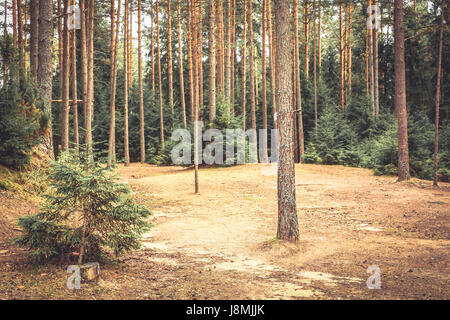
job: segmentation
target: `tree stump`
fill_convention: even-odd
[[[85,281],[91,281],[96,280],[99,278],[100,274],[100,270],[99,263],[97,262],[90,262],[92,263],[87,263],[80,266],[80,272],[83,283]]]

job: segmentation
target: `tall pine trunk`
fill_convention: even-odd
[[[39,26],[39,0],[30,0],[30,69],[32,78],[36,80],[38,73],[38,48]],[[5,19],[6,17],[6,6],[5,8]],[[7,1],[5,0],[5,5]],[[6,67],[6,64],[3,65]]]
[[[182,34],[181,23],[182,19],[181,12],[181,7],[180,0],[177,1],[178,24],[178,49],[179,71],[180,94],[181,107],[182,111],[182,119],[184,127],[185,129],[187,126],[186,111],[185,94],[184,85],[183,62],[182,39]]]
[[[398,123],[398,182],[410,179],[409,166],[408,134],[407,127],[406,93],[405,65],[404,44],[403,2],[403,0],[394,0],[394,31],[395,65],[395,106]]]
[[[278,223],[277,238],[281,240],[297,241],[299,237],[298,222],[296,204],[294,154],[294,147],[293,142],[294,134],[293,130],[292,89],[292,73],[291,68],[292,62],[291,37],[289,5],[289,0],[275,0],[276,7],[275,11],[276,44],[277,50],[276,61],[277,77],[276,75],[277,89],[278,123],[280,144],[279,149],[278,172]]]
[[[242,128],[244,132],[246,129],[246,79],[246,69],[247,47],[247,35],[246,37],[247,30],[246,15],[247,1],[245,0],[243,2],[243,14],[242,18],[243,22],[242,47],[241,68],[242,68],[241,93],[241,100],[242,108],[241,106],[242,124]]]
[[[438,63],[437,76],[436,97],[435,122],[435,134],[434,157],[433,180],[433,185],[437,187],[438,185],[438,164],[439,142],[439,116],[440,94],[441,79],[442,67],[442,60],[443,40],[444,22],[445,0],[443,0],[441,6],[441,13],[440,36],[439,46]]]
[[[248,0],[248,21],[249,51],[250,85],[251,111],[251,123],[252,131],[251,135],[254,142],[250,147],[252,152],[255,156],[255,160],[257,163],[257,145],[256,122],[256,109],[255,86],[255,81],[254,58],[253,30],[252,0]]]
[[[128,166],[130,161],[129,156],[129,144],[128,121],[128,97],[129,83],[128,85],[129,77],[129,72],[128,63],[129,53],[128,44],[129,40],[128,38],[129,34],[128,30],[129,10],[129,5],[128,0],[124,0],[124,48],[123,59],[124,83],[124,158],[125,166]]]
[[[61,129],[61,143],[63,151],[67,151],[69,147],[69,112],[70,108],[69,101],[69,71],[70,61],[69,57],[70,47],[70,42],[68,26],[68,17],[67,12],[69,5],[69,0],[64,0],[64,14],[63,39],[62,74],[62,80],[63,78],[62,87],[62,98]]]
[[[72,23],[74,27],[71,32],[72,48],[71,52],[72,72],[71,70],[72,76],[72,92],[73,120],[74,142],[74,147],[77,153],[79,152],[79,141],[78,106],[77,81],[77,69],[76,40],[76,30],[75,26],[77,22],[76,19],[76,15],[72,13],[73,17]],[[76,0],[72,0],[71,4],[74,8],[76,4]]]
[[[159,95],[159,102],[160,124],[160,138],[161,148],[164,148],[164,127],[163,104],[162,87],[161,60],[160,38],[159,17],[159,0],[157,0],[156,3],[156,13],[157,41],[157,45],[158,67],[158,73]]]
[[[277,127],[276,114],[277,110],[276,101],[276,92],[275,69],[275,47],[272,26],[272,19],[271,0],[267,1],[267,16],[268,26],[269,46],[269,50],[270,58],[269,56],[270,70],[270,74],[271,96],[272,108],[273,128],[276,129]]]
[[[167,34],[168,46],[167,50],[168,56],[168,73],[169,95],[169,104],[171,115],[171,126],[173,129],[175,119],[174,118],[174,113],[173,90],[173,73],[172,50],[172,23],[171,4],[171,0],[167,0],[167,24],[168,22],[167,30]]]
[[[302,162],[302,158],[304,154],[304,142],[303,119],[302,111],[301,92],[301,87],[300,66],[299,47],[298,24],[298,0],[294,0],[294,42],[295,46],[294,50],[294,63],[295,85],[295,95],[296,106],[295,106],[298,116],[298,125],[297,123],[298,131],[298,148],[300,156],[298,161]],[[317,116],[315,113],[315,119],[317,119]],[[316,121],[316,127],[317,125],[317,120]]]
[[[112,44],[111,53],[112,51],[110,82],[110,123],[109,140],[108,161],[108,165],[110,165],[116,161],[115,133],[115,108],[117,80],[117,64],[119,35],[121,2],[122,1],[118,0],[117,19],[114,19],[114,0],[111,0],[111,8],[112,12],[111,21],[111,46]],[[114,26],[114,20],[116,21]]]
[[[263,0],[263,10],[261,15],[262,23],[262,116],[263,126],[262,137],[261,153],[262,151],[261,160],[262,163],[268,163],[267,136],[267,105],[266,82],[266,8],[267,10],[266,0]]]
[[[143,87],[143,83],[142,60],[142,43],[141,20],[141,13],[142,9],[141,0],[138,0],[138,71],[139,93],[139,104],[140,134],[140,159],[141,163],[145,163],[146,156],[145,153],[145,136],[144,127],[145,123],[144,116],[144,108]]]
[[[44,110],[50,114],[52,109],[51,103],[52,99],[52,82],[53,70],[52,66],[53,46],[53,11],[52,0],[39,0],[39,24],[38,47],[38,83],[40,90],[41,99],[43,100]],[[42,149],[52,158],[54,157],[53,148],[52,125],[51,118],[49,118],[42,145]]]
[[[214,0],[209,0],[209,73],[210,71],[209,78],[209,122],[211,126],[214,121],[216,113],[216,38],[216,30],[215,26],[216,14],[216,10]]]

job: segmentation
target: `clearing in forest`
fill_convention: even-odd
[[[295,245],[275,240],[277,221],[277,197],[276,170],[270,165],[257,164],[237,166],[229,168],[201,168],[200,193],[195,195],[193,188],[193,169],[132,164],[118,169],[123,181],[129,183],[138,202],[145,205],[155,213],[151,218],[155,226],[143,239],[143,249],[121,257],[122,265],[103,265],[99,284],[83,284],[81,290],[71,291],[65,287],[66,274],[62,267],[48,266],[37,270],[29,265],[20,266],[24,254],[11,247],[6,247],[8,252],[0,255],[1,266],[0,298],[25,298],[168,299],[377,299],[398,298],[415,299],[448,298],[449,288],[450,184],[441,183],[441,188],[433,188],[430,181],[416,180],[404,183],[396,183],[396,178],[374,176],[369,170],[336,166],[296,165],[296,188],[300,235],[300,241]],[[371,275],[366,271],[370,265],[377,265],[380,271],[381,289],[368,289],[366,281]]]

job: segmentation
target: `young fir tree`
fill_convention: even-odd
[[[48,193],[45,197],[46,201],[38,215],[21,217],[18,223],[24,230],[24,234],[15,240],[17,245],[31,249],[36,260],[42,262],[58,257],[63,258],[74,253],[79,257],[78,262],[80,264],[89,259],[97,259],[104,256],[106,247],[112,249],[116,256],[122,252],[140,248],[140,236],[152,226],[144,220],[152,213],[147,209],[137,204],[130,195],[130,190],[127,185],[116,183],[114,174],[109,169],[91,162],[88,166],[75,155],[69,152],[65,152],[59,155],[59,160],[51,165],[48,178],[51,186]]]

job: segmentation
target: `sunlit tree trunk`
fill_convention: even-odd
[[[91,124],[93,120],[94,114],[94,19],[95,1],[91,0],[89,2],[89,6],[88,10],[89,14],[89,19],[88,38],[87,36],[88,44],[88,88],[89,98],[88,100],[89,104],[88,109],[90,117],[89,124],[89,139],[92,145],[92,133]]]
[[[344,82],[344,48],[343,41],[344,43],[343,24],[343,6],[342,1],[340,1],[339,6],[339,46],[340,68],[340,106],[342,111],[344,108],[345,103]]]
[[[44,110],[50,114],[52,108],[51,104],[52,98],[52,85],[53,67],[52,63],[53,49],[53,11],[52,0],[39,0],[39,24],[38,47],[38,83],[40,90],[41,99],[43,100]],[[44,140],[42,146],[45,152],[52,158],[54,158],[52,136],[52,122],[50,117],[44,136]]]
[[[111,61],[110,90],[111,94],[110,103],[110,122],[109,141],[108,164],[110,165],[116,161],[115,133],[115,108],[117,80],[117,71],[118,49],[120,20],[121,0],[118,1],[117,18],[114,25],[114,0],[112,0],[111,3],[112,14],[111,21],[111,38],[111,47],[112,57]]]
[[[203,13],[202,7],[203,9],[202,2],[204,0],[197,0],[199,1],[198,8],[199,12],[198,17],[198,40],[199,44],[198,48],[197,48],[199,52],[198,56],[199,70],[199,104],[203,106],[203,99],[204,101],[203,94],[203,31],[202,33],[203,28],[202,25],[203,17],[202,13]]]
[[[278,221],[277,238],[281,240],[297,241],[299,237],[298,223],[296,203],[295,180],[293,133],[292,86],[292,77],[291,68],[292,62],[291,37],[289,5],[289,0],[275,0],[275,26],[277,35],[276,40],[277,53],[276,58],[276,69],[278,118],[279,138],[280,145],[279,149],[278,172]]]
[[[231,94],[230,92],[231,98],[231,114],[235,115],[234,114],[235,95],[236,79],[235,73],[236,53],[236,0],[232,0],[232,36],[231,69]]]
[[[273,126],[275,130],[277,127],[277,122],[275,119],[275,115],[277,111],[276,100],[276,92],[275,69],[275,53],[273,37],[272,23],[272,19],[271,0],[267,1],[267,12],[268,30],[267,30],[269,38],[269,50],[270,58],[269,56],[270,70],[271,96],[272,108]]]
[[[157,45],[158,67],[158,72],[159,94],[159,102],[160,124],[160,138],[161,148],[164,148],[164,127],[163,104],[162,87],[161,60],[160,38],[159,17],[159,0],[157,0],[156,3],[156,16],[157,38]]]
[[[215,50],[216,42],[215,35],[216,37],[215,18],[216,10],[214,0],[209,0],[209,73],[210,71],[209,78],[209,122],[211,126],[214,121],[216,113],[216,54]]]
[[[317,48],[316,43],[317,45],[316,28],[316,0],[314,0],[313,3],[313,56],[313,70],[314,92],[314,106],[315,122],[315,126],[317,129],[318,121],[318,108],[317,87]]]
[[[303,14],[304,34],[304,69],[306,80],[309,80],[309,15],[309,5],[308,0],[305,0],[304,3]]]
[[[299,155],[300,153],[299,161],[302,162],[302,158],[304,154],[304,143],[303,120],[302,110],[301,93],[300,65],[299,48],[298,23],[298,0],[294,0],[294,6],[293,10],[294,14],[294,63],[295,85],[295,99],[296,103],[295,107],[297,112],[298,118],[298,145]],[[317,118],[317,114],[315,112],[315,119]],[[316,121],[316,127],[317,125],[317,119]]]
[[[84,122],[83,126],[85,130],[85,139],[86,151],[90,143],[90,137],[87,132],[88,126],[90,129],[90,117],[88,114],[88,69],[87,46],[87,29],[86,31],[88,25],[87,21],[86,4],[86,0],[79,0],[80,14],[80,21],[81,27],[80,34],[81,48],[80,46],[81,60],[81,72],[82,88],[83,106],[83,110]]]
[[[319,0],[318,7],[318,65],[319,79],[321,79],[321,75],[322,59],[322,49],[321,30],[321,0]]]
[[[372,28],[368,28],[368,66],[369,72],[368,77],[369,75],[369,97],[370,105],[372,112],[372,113],[375,117],[376,114],[375,105],[375,88],[374,81],[375,83],[374,64],[374,50],[373,39],[374,27],[372,24]],[[368,0],[368,6],[369,8],[372,4],[372,0]],[[368,13],[372,15],[372,12]]]
[[[352,37],[352,3],[348,3],[348,31],[347,52],[347,58],[348,76],[347,80],[348,82],[347,87],[348,85],[348,92],[349,98],[351,98],[352,88]]]
[[[249,60],[250,82],[250,86],[251,108],[251,121],[253,141],[257,142],[256,125],[256,112],[255,89],[255,80],[254,59],[254,55],[253,32],[253,27],[252,0],[248,0],[248,19],[249,53]],[[255,155],[257,160],[257,143],[253,143],[251,147],[253,147],[252,153]]]
[[[73,120],[74,142],[74,147],[77,153],[79,152],[79,141],[78,106],[77,81],[77,71],[76,40],[76,30],[75,26],[77,22],[76,19],[77,19],[76,15],[72,12],[72,24],[73,26],[71,34],[72,46],[71,56],[72,68],[72,92]],[[72,5],[74,9],[77,1],[72,0]]]
[[[379,28],[378,20],[378,16],[376,22],[377,20],[376,26],[373,30],[373,39],[372,44],[373,42],[373,59],[374,81],[374,103],[375,115],[378,116],[379,112],[379,90],[378,59],[378,26]],[[378,6],[377,0],[374,0],[373,5]]]
[[[22,62],[21,67],[23,67],[24,44],[23,33],[23,24],[22,5],[22,0],[16,0],[17,8],[17,15],[18,41],[18,45],[20,52],[22,55]]]
[[[182,19],[181,12],[181,7],[180,0],[177,1],[178,24],[178,49],[179,69],[179,73],[180,93],[180,97],[182,113],[182,119],[184,127],[185,129],[187,126],[186,111],[185,94],[184,85],[183,62],[182,39],[182,32],[181,23]]]
[[[69,113],[70,109],[69,100],[69,74],[70,60],[69,56],[70,48],[70,42],[68,26],[68,17],[67,12],[69,5],[69,0],[64,0],[64,11],[63,18],[64,16],[63,37],[63,41],[62,48],[63,46],[62,65],[62,102],[61,125],[61,145],[63,151],[67,151],[69,147]]]
[[[395,66],[395,105],[398,124],[398,182],[410,179],[409,166],[408,134],[407,127],[406,92],[405,66],[404,43],[403,5],[403,0],[394,0],[394,37],[395,59],[394,68]]]
[[[133,84],[132,72],[133,70],[133,33],[132,29],[133,23],[133,2],[129,0],[129,8],[128,29],[128,39],[127,43],[128,47],[128,82],[129,88],[132,88]]]
[[[217,48],[216,52],[217,58],[216,57],[217,63],[217,92],[219,97],[223,97],[224,91],[224,86],[225,82],[224,75],[224,38],[223,15],[223,0],[216,0],[217,6],[216,16],[217,20]]]
[[[247,29],[246,16],[247,1],[245,0],[243,2],[243,14],[242,19],[243,23],[242,44],[242,49],[241,66],[242,70],[241,93],[241,100],[242,108],[241,106],[242,123],[242,127],[245,132],[246,128],[246,76],[246,72],[247,44],[246,46],[247,41],[247,37],[246,33]]]
[[[441,6],[441,13],[440,36],[439,46],[438,63],[437,76],[436,97],[435,122],[435,135],[434,156],[433,179],[433,185],[437,187],[438,185],[438,164],[439,142],[439,117],[440,95],[441,78],[442,68],[442,58],[443,42],[444,20],[445,4],[445,0],[443,0]]]
[[[171,0],[167,0],[167,21],[168,25],[167,34],[168,46],[167,50],[168,58],[168,71],[169,93],[169,104],[171,115],[171,125],[173,129],[175,119],[174,118],[174,113],[173,90],[173,76],[172,49],[172,25],[171,4]]]
[[[128,30],[129,22],[128,23],[129,17],[129,5],[128,0],[124,0],[124,45],[123,60],[124,82],[124,156],[125,166],[128,166],[130,161],[129,158],[129,145],[128,122],[128,97],[129,83],[128,85],[129,78],[128,57],[129,59],[128,38],[129,34]]]
[[[261,163],[268,163],[267,136],[267,105],[266,82],[266,8],[267,10],[266,0],[263,0],[263,10],[261,15],[262,23],[262,72],[261,70],[262,76],[262,117],[263,125],[262,139],[261,152],[262,152],[261,159]]]
[[[145,140],[144,123],[145,125],[144,118],[144,108],[143,87],[143,83],[142,60],[142,43],[141,20],[141,13],[142,9],[141,0],[138,0],[138,71],[139,93],[139,108],[140,130],[140,159],[141,163],[145,163],[146,156],[145,153]]]
[[[154,95],[155,91],[155,64],[154,45],[154,18],[153,5],[151,11],[152,12],[151,23],[151,68],[151,74],[152,92]],[[152,0],[152,4],[153,4],[153,0]]]
[[[193,42],[193,48],[194,74],[193,74],[195,86],[194,87],[194,183],[195,193],[199,193],[199,143],[198,138],[201,133],[199,131],[199,127],[197,124],[199,120],[199,92],[198,73],[199,69],[198,62],[199,62],[198,58],[199,50],[197,41],[198,39],[198,33],[197,16],[196,18],[197,13],[196,4],[197,0],[192,0],[191,5],[192,23],[191,27]]]

